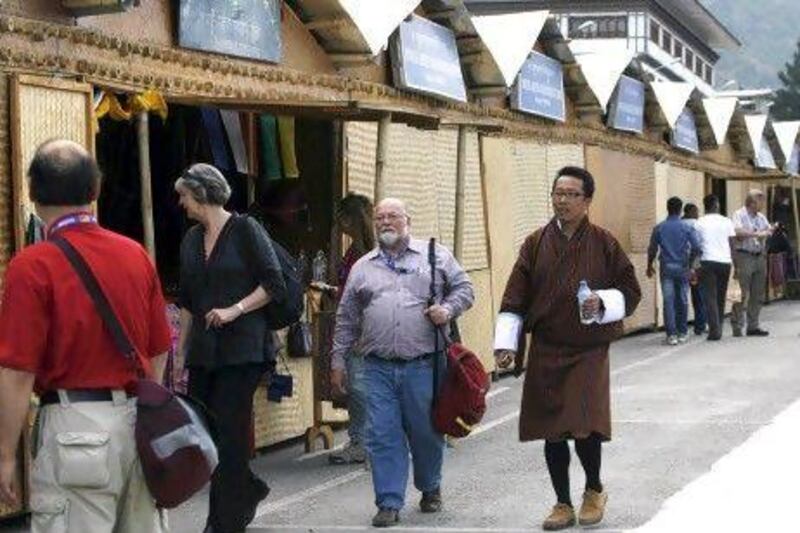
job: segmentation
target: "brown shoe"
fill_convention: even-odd
[[[377,528],[384,528],[391,527],[399,523],[399,511],[395,509],[381,508],[372,520],[372,525]]]
[[[588,488],[584,493],[583,498],[583,502],[580,509],[579,516],[579,524],[583,526],[588,526],[595,525],[602,521],[608,497],[607,491],[598,492]]]
[[[576,519],[574,509],[569,505],[561,503],[557,503],[553,508],[549,516],[544,521],[542,525],[543,530],[549,531],[553,531],[565,529],[575,525]]]

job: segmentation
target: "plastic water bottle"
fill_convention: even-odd
[[[580,280],[579,287],[577,293],[578,309],[581,323],[587,325],[595,322],[596,316],[594,315],[587,316],[583,311],[583,303],[593,294],[586,280]]]
[[[327,266],[327,260],[325,254],[322,250],[319,250],[315,256],[312,265],[312,277],[313,281],[318,282],[326,282]]]

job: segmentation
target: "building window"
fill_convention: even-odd
[[[703,79],[710,85],[713,85],[713,72],[712,68],[709,64],[705,64]]]
[[[674,44],[673,56],[677,58],[683,59],[684,48],[682,43],[676,40]]]
[[[687,49],[686,52],[685,61],[684,63],[686,67],[690,70],[694,70],[694,54],[691,50]]]
[[[596,17],[582,16],[580,17],[569,17],[569,37],[581,39],[600,38],[628,38],[628,20],[627,16],[600,16]]]
[[[702,78],[704,73],[705,64],[701,59],[697,58],[694,71],[697,76]]]
[[[659,25],[656,21],[651,19],[650,22],[650,34],[649,36],[651,41],[657,45],[660,45],[660,33],[661,29]]]
[[[661,47],[666,51],[671,54],[672,52],[672,43],[673,39],[671,34],[666,31],[662,31],[662,42]]]

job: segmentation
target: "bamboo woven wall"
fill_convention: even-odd
[[[493,341],[494,317],[496,312],[492,300],[492,272],[488,269],[473,271],[469,273],[475,292],[475,305],[458,320],[460,330],[464,344],[476,353],[481,360],[487,372],[492,372],[495,368],[492,346]]]
[[[9,133],[10,129],[9,118],[9,78],[5,75],[0,73],[0,292],[1,290],[5,271],[13,250],[13,215],[12,182],[10,159],[11,150]]]
[[[280,374],[286,374],[287,368],[293,377],[293,395],[289,398],[285,398],[279,403],[267,401],[266,387],[260,386],[254,398],[254,406],[255,446],[259,448],[304,435],[307,428],[314,426],[313,383],[313,360],[309,358],[296,359],[288,358],[282,350],[279,356],[279,360],[276,372]]]

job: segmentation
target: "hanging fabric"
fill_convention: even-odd
[[[300,174],[297,163],[296,150],[295,118],[291,116],[279,116],[277,119],[280,144],[281,158],[284,171],[285,178],[299,178]]]
[[[220,110],[220,114],[227,134],[228,141],[232,151],[237,171],[242,174],[248,174],[250,172],[246,147],[239,112],[227,110]]]
[[[278,134],[276,117],[271,115],[263,114],[259,118],[260,141],[261,155],[260,162],[261,178],[268,180],[275,180],[282,179],[283,175],[281,165],[280,155],[278,147]]]
[[[211,150],[214,165],[220,170],[224,172],[229,172],[234,171],[236,167],[228,150],[226,142],[226,136],[218,108],[202,107],[201,112],[202,119]]]

